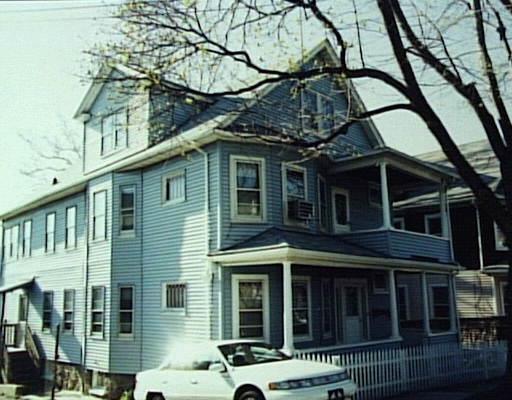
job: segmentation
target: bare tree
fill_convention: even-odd
[[[207,0],[200,1],[143,0],[127,2],[118,12],[120,33],[118,40],[90,52],[107,63],[124,65],[137,72],[129,79],[143,79],[165,91],[208,98],[248,93],[270,83],[287,81],[299,83],[329,75],[343,82],[374,82],[391,94],[382,106],[369,110],[353,109],[343,124],[334,127],[326,137],[314,138],[297,137],[286,132],[274,132],[273,140],[284,141],[301,149],[318,150],[338,136],[344,134],[352,123],[375,116],[400,110],[411,112],[421,119],[440,145],[446,156],[473,192],[480,209],[494,219],[506,238],[510,249],[512,242],[512,125],[506,87],[510,79],[512,55],[508,27],[512,21],[512,4],[510,0],[451,0],[446,2],[405,0],[330,1],[326,0]],[[464,104],[463,112],[474,116],[485,133],[501,167],[503,196],[499,196],[489,188],[459,150],[442,118],[429,99],[431,93],[436,89],[449,91]],[[301,50],[301,44],[320,33],[330,38],[337,52],[337,62],[333,64],[288,65],[284,68],[278,67],[274,60]],[[510,327],[512,311],[512,270],[511,266],[507,296],[509,307],[506,311]],[[512,338],[510,338],[508,365],[509,376],[512,371]]]

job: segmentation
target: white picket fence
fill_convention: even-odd
[[[476,346],[468,346],[455,343],[443,344],[436,344],[390,349],[382,349],[340,354],[327,354],[296,351],[295,357],[300,359],[317,361],[345,366],[351,377],[358,385],[356,400],[367,400],[384,398],[406,392],[410,392],[479,380],[484,380],[502,376],[505,370],[506,362],[506,342],[500,342],[492,344],[483,344]]]

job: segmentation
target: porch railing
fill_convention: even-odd
[[[17,324],[4,324],[4,329],[3,334],[4,332],[3,342],[4,346],[8,347],[12,347],[16,346],[17,342]]]
[[[355,399],[360,400],[378,399],[403,393],[498,377],[504,375],[506,364],[506,342],[497,342],[492,344],[468,345],[461,345],[457,343],[424,345],[420,346],[391,349],[373,350],[339,354],[305,353],[296,352],[295,357],[301,359],[316,361],[345,366],[351,377],[358,384],[358,389]]]

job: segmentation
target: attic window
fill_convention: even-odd
[[[101,124],[101,154],[104,155],[116,150],[127,147],[127,139],[128,131],[127,127],[128,123],[128,115],[127,110],[123,110],[116,112],[111,112],[102,119]]]
[[[302,94],[302,111],[301,116],[303,129],[306,131],[314,131],[318,133],[328,132],[334,128],[334,103],[332,98],[311,90],[305,90]]]

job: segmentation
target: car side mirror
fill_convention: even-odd
[[[226,369],[223,363],[219,362],[215,363],[212,363],[208,368],[209,371],[214,372],[225,372],[226,370]]]

